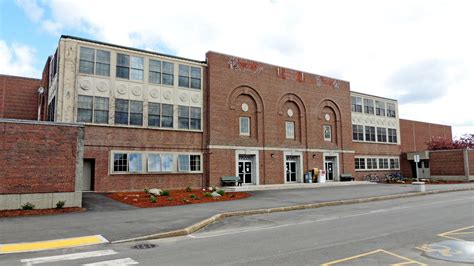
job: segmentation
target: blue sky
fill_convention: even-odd
[[[345,0],[324,1],[312,0],[243,0],[239,1],[187,0],[166,1],[137,0],[131,1],[123,0],[107,1],[84,0],[0,0],[0,73],[39,78],[46,58],[55,51],[60,34],[71,35],[205,61],[205,53],[211,50],[350,81],[352,90],[399,100],[399,111],[402,118],[452,125],[454,136],[474,132],[474,113],[472,107],[474,76],[474,35],[467,33],[472,31],[474,2],[467,0],[448,1],[444,0],[410,0],[388,1],[364,0],[355,1]]]

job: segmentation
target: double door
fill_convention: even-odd
[[[285,166],[286,182],[289,183],[293,183],[297,182],[298,170],[299,160],[299,156],[286,156]]]
[[[335,173],[334,172],[334,162],[332,161],[325,161],[325,162],[326,180],[330,181],[334,181],[334,177]]]
[[[239,157],[238,166],[238,174],[244,185],[245,184],[253,184],[253,177],[254,173],[253,166],[253,158],[249,156],[241,156]]]

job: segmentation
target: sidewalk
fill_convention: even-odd
[[[100,195],[85,195],[86,205],[93,209],[86,212],[60,215],[10,218],[0,218],[0,244],[16,243],[93,235],[101,235],[110,241],[114,241],[174,230],[184,228],[216,214],[225,212],[289,206],[300,204],[316,203],[331,201],[408,193],[413,192],[411,185],[390,185],[379,184],[375,185],[340,186],[309,189],[279,190],[250,192],[252,197],[241,200],[234,201],[156,208],[140,209],[120,204],[116,204],[109,199]],[[468,184],[442,185],[427,185],[426,190],[474,189],[474,183]],[[104,208],[98,202],[104,201]],[[89,204],[88,200],[95,201]]]

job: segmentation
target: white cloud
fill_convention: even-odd
[[[34,68],[34,62],[36,53],[35,49],[23,44],[14,43],[10,45],[4,41],[0,39],[0,73],[10,75],[24,76],[36,78],[41,78],[41,72]]]
[[[474,36],[470,34],[474,19],[470,11],[474,9],[474,1],[439,1],[421,0],[381,1],[371,0],[349,1],[316,1],[312,0],[290,1],[245,0],[241,1],[140,1],[112,1],[82,0],[78,1],[45,1],[41,4],[50,8],[52,16],[47,18],[50,22],[42,24],[44,28],[55,31],[71,29],[90,34],[99,40],[123,45],[140,47],[166,53],[170,51],[180,56],[203,60],[206,51],[212,50],[320,74],[329,75],[350,81],[352,90],[388,97],[402,97],[398,86],[406,84],[400,80],[393,80],[401,70],[410,71],[409,65],[433,69],[423,73],[423,82],[409,82],[417,92],[405,91],[406,94],[425,98],[425,101],[400,102],[400,113],[403,118],[456,125],[454,129],[455,135],[463,129],[470,130],[474,127],[472,106],[474,77]],[[416,81],[418,74],[412,72],[408,79]],[[417,86],[429,86],[422,89]]]
[[[36,0],[16,0],[17,5],[23,9],[28,17],[28,18],[34,22],[39,22],[42,18],[44,13],[44,9],[38,5],[38,4]]]

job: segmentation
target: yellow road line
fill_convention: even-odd
[[[459,240],[464,241],[463,239],[458,238],[448,235],[454,235],[452,234],[460,235],[464,233],[457,233],[460,231],[466,230],[472,228],[474,228],[474,226],[469,226],[467,227],[466,227],[450,231],[438,234],[438,236],[446,238],[455,240]],[[467,233],[471,231],[466,232]]]
[[[100,235],[91,235],[93,236],[88,236],[69,238],[43,241],[31,242],[20,243],[8,244],[4,244],[0,245],[0,254],[14,253],[19,252],[39,251],[41,250],[56,249],[73,247],[106,243],[109,241]]]
[[[381,249],[376,250],[360,254],[354,256],[341,259],[328,262],[320,265],[323,266],[328,266],[347,261],[370,255],[381,252],[389,255],[394,256],[403,260],[405,260],[405,262],[397,263],[398,264],[393,264],[393,266],[401,265],[414,264],[422,266],[426,266],[426,264],[413,260],[385,250]]]

